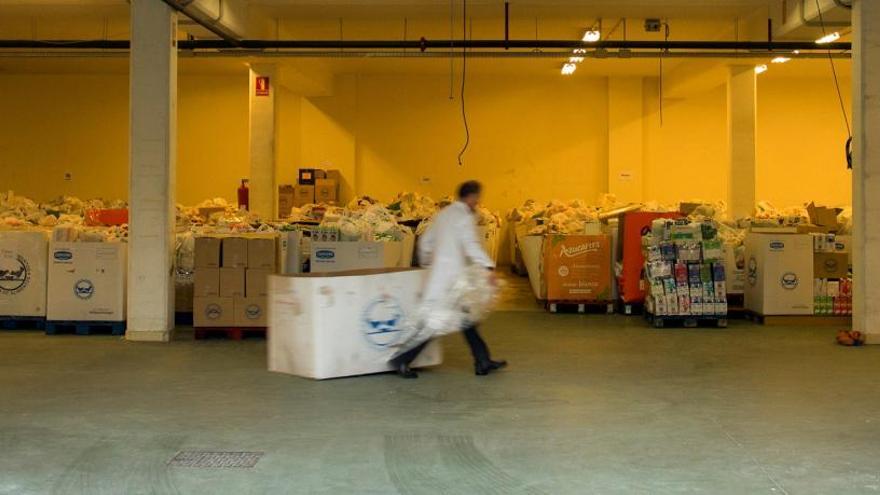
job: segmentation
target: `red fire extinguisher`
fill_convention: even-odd
[[[249,186],[248,188],[249,180],[247,179],[241,179],[241,184],[237,191],[238,203],[238,208],[240,209],[249,210]]]

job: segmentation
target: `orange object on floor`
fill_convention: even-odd
[[[865,335],[858,331],[854,331],[840,330],[837,335],[836,340],[838,344],[846,346],[862,346],[865,342]]]

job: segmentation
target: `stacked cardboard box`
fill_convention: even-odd
[[[303,169],[299,169],[296,185],[280,185],[278,192],[278,214],[280,218],[289,217],[292,207],[300,207],[310,204],[336,204],[339,200],[339,187],[342,179],[339,170]]]
[[[660,316],[724,317],[727,313],[727,302],[726,273],[722,243],[716,236],[717,232],[713,222],[691,222],[685,219],[674,220],[658,219],[652,223],[651,234],[644,237],[645,272],[649,293],[646,299],[646,309],[652,314]]]
[[[835,234],[813,234],[813,239],[814,305],[814,314],[821,315],[852,315],[852,280],[849,276],[848,247],[848,242],[839,242]]]
[[[266,278],[276,272],[276,238],[272,236],[248,237],[197,237],[195,241],[194,306],[194,327],[266,327]]]

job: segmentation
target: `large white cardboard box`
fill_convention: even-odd
[[[393,269],[357,271],[328,274],[275,275],[269,276],[268,370],[316,379],[323,379],[386,372],[392,370],[387,361],[392,353],[391,347],[404,337],[403,323],[416,307],[425,274],[422,269]],[[414,363],[416,367],[432,366],[442,363],[442,351],[439,343],[434,342],[425,349]]]
[[[746,237],[745,248],[746,280],[744,294],[745,308],[763,315],[806,315],[813,314],[813,252],[812,237],[808,234],[785,234],[751,233]]]
[[[0,231],[0,316],[46,317],[48,234],[41,231]]]
[[[533,292],[536,298],[544,301],[547,297],[547,291],[543,273],[543,251],[544,235],[525,235],[518,238],[523,260],[526,267]]]
[[[49,259],[47,320],[58,321],[125,321],[126,283],[126,265],[127,243],[79,242],[53,242],[49,243]]]
[[[327,273],[343,271],[390,268],[400,266],[404,242],[399,241],[387,242],[352,241],[320,242],[312,241],[310,250],[311,254],[310,263],[311,273]]]

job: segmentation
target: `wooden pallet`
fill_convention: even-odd
[[[598,313],[613,314],[615,310],[615,305],[613,302],[601,301],[558,301],[550,300],[544,302],[545,308],[552,313],[562,312],[591,313]]]
[[[61,333],[74,333],[78,335],[109,334],[119,336],[125,335],[126,326],[126,322],[90,321],[67,321],[47,320],[45,323],[45,333],[48,335],[53,335]]]
[[[0,316],[0,329],[8,330],[29,329],[43,330],[45,327],[45,317],[12,316]]]
[[[714,315],[700,315],[686,316],[680,315],[658,316],[646,312],[645,317],[654,328],[677,327],[693,328],[702,327],[707,327],[726,328],[728,325],[728,320],[726,316]]]
[[[266,336],[266,327],[194,327],[194,339],[199,340],[206,339],[212,337],[224,337],[231,340],[241,340],[246,336],[251,335]]]
[[[808,327],[827,326],[851,326],[852,322],[852,316],[818,315],[762,315],[753,311],[745,310],[745,317],[750,321],[768,326],[804,326]]]
[[[621,313],[628,316],[631,315],[639,315],[645,313],[644,308],[644,303],[627,303],[621,302],[618,307],[619,307]]]

